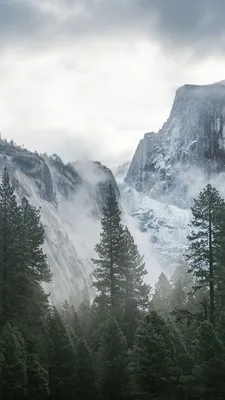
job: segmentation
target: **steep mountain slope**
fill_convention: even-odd
[[[128,187],[126,184],[120,187],[122,198],[122,203],[124,211],[136,219],[138,223],[140,231],[147,235],[149,243],[149,249],[155,262],[147,269],[155,268],[156,261],[159,266],[157,273],[162,270],[170,274],[174,271],[175,267],[183,260],[183,256],[186,246],[186,239],[188,232],[188,224],[190,221],[190,210],[184,210],[172,205],[162,203],[137,191],[133,187]],[[151,284],[155,284],[155,279],[151,279]],[[145,249],[145,253],[148,259],[149,258]],[[151,273],[151,278],[154,276]]]
[[[193,196],[193,192],[196,182],[196,177],[199,182],[206,180],[210,177],[217,176],[220,172],[225,171],[225,131],[224,127],[225,111],[225,87],[224,82],[205,86],[185,85],[177,90],[175,98],[169,118],[158,133],[147,133],[141,141],[138,146],[125,179],[126,183],[138,191],[151,196],[161,201],[176,205],[183,208],[188,207]]]
[[[186,237],[188,233],[188,223],[190,219],[190,206],[193,199],[205,185],[209,181],[220,190],[221,194],[225,196],[225,99],[225,81],[205,86],[185,85],[177,90],[175,98],[169,118],[158,133],[146,133],[137,148],[125,178],[125,183],[121,188],[123,198],[132,215],[136,217],[140,228],[146,231],[160,264],[167,270],[171,270],[181,259],[187,244]]]
[[[113,184],[115,191],[119,195],[118,187],[111,171],[99,163],[95,162],[78,163],[65,165],[58,156],[49,157],[45,155],[40,155],[33,153],[2,140],[0,140],[0,173],[6,166],[13,182],[19,200],[25,195],[33,205],[41,208],[42,221],[44,225],[46,239],[44,248],[53,273],[53,283],[45,288],[51,292],[53,301],[61,301],[70,296],[77,295],[77,302],[84,287],[91,291],[91,277],[92,267],[90,259],[94,254],[94,247],[99,237],[101,211],[109,182]]]

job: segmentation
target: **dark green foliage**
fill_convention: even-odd
[[[26,353],[24,341],[19,331],[9,323],[6,323],[2,330],[0,338],[0,346],[2,358],[0,392],[1,399],[8,400],[12,400],[26,395],[27,377]]]
[[[74,344],[69,333],[66,328],[64,321],[60,313],[54,307],[50,314],[49,319],[49,385],[51,397],[55,399],[59,399],[72,398],[75,392],[75,353]]]
[[[100,342],[96,356],[97,380],[101,397],[99,398],[106,400],[125,400],[127,395],[128,386],[127,385],[128,381],[127,370],[127,347],[126,340],[118,324],[115,319],[111,318],[105,322],[101,332]]]
[[[207,400],[213,399],[218,400],[223,398],[225,387],[225,348],[223,344],[220,340],[213,327],[207,320],[200,325],[194,345],[193,351],[194,351],[196,363],[194,370],[194,388],[192,389],[193,393],[196,393],[197,398],[201,399],[203,398]]]
[[[134,240],[127,227],[122,225],[121,220],[121,214],[115,194],[110,184],[106,203],[103,212],[102,224],[101,241],[96,247],[96,251],[100,258],[92,260],[97,267],[94,272],[94,285],[97,289],[97,295],[95,302],[98,306],[97,311],[97,319],[100,323],[112,315],[118,320],[127,339],[129,347],[132,345],[135,331],[139,320],[140,320],[142,313],[146,311],[149,305],[150,286],[144,283],[144,278],[147,273],[145,267],[144,258],[139,254],[138,249],[134,242]]]
[[[81,338],[78,341],[75,349],[76,353],[76,394],[75,396],[76,400],[86,400],[93,399],[93,400],[97,399],[97,394],[95,382],[95,374],[94,365],[93,361],[92,356],[85,340]]]
[[[132,369],[135,381],[139,392],[147,397],[155,399],[158,398],[172,398],[180,384],[182,375],[182,371],[178,364],[177,353],[175,345],[176,340],[168,324],[154,311],[145,317],[144,321],[142,321],[136,333],[133,350],[132,365]]]
[[[139,254],[138,249],[134,242],[134,240],[127,227],[124,227],[123,250],[123,257],[121,260],[121,270],[122,270],[120,286],[121,285],[120,303],[121,305],[121,314],[119,319],[120,325],[125,335],[129,347],[131,347],[137,327],[139,321],[142,315],[148,308],[149,304],[150,286],[144,283],[144,277],[146,276],[147,272],[145,268],[144,257]]]
[[[219,320],[217,324],[217,328],[216,326],[217,333],[219,338],[225,347],[225,313],[223,312],[222,312],[219,318]]]
[[[40,221],[40,211],[28,203],[27,199],[23,198],[21,205],[22,216],[23,230],[23,235],[20,239],[20,246],[22,246],[24,250],[23,254],[24,262],[26,269],[27,275],[30,276],[33,281],[38,282],[50,282],[52,276],[48,265],[46,256],[42,250],[42,246],[44,242],[44,230],[43,226]]]
[[[27,387],[28,397],[32,398],[33,399],[43,399],[49,395],[49,389],[48,385],[49,383],[47,370],[40,364],[38,356],[35,354],[30,354],[32,355],[28,355],[27,362]]]
[[[2,328],[7,321],[13,321],[17,316],[21,314],[24,307],[25,298],[24,293],[26,293],[29,287],[29,280],[25,273],[25,269],[23,261],[23,249],[21,249],[20,242],[23,233],[22,224],[22,218],[21,211],[17,204],[13,187],[10,186],[9,177],[5,169],[0,187],[0,328]]]
[[[188,238],[190,243],[187,254],[191,267],[190,271],[193,272],[197,279],[197,288],[208,287],[210,292],[210,321],[215,325],[216,301],[216,291],[225,284],[224,275],[224,263],[222,255],[224,256],[223,243],[225,236],[224,226],[225,208],[224,200],[221,199],[217,190],[208,184],[206,188],[200,193],[198,198],[194,201],[194,205],[192,208],[192,214],[193,218],[191,224],[194,229]]]
[[[123,272],[122,279],[120,283],[121,287],[124,292],[124,300],[125,308],[131,304],[135,304],[140,310],[146,310],[149,304],[149,299],[150,289],[149,285],[146,285],[143,280],[147,272],[145,268],[144,257],[139,254],[138,250],[137,245],[135,245],[134,239],[130,233],[127,227],[125,227],[124,232],[123,243],[124,247],[123,251],[124,251],[123,257],[121,261]]]
[[[96,298],[96,302],[98,302],[102,311],[110,310],[115,316],[118,314],[120,305],[119,296],[120,292],[121,266],[121,259],[123,255],[123,227],[121,223],[121,214],[116,197],[111,184],[110,183],[105,206],[103,209],[103,217],[101,221],[102,229],[100,243],[96,245],[95,249],[99,258],[92,260],[95,266],[94,276],[95,280],[94,285],[98,291],[98,295]]]
[[[0,327],[3,327],[4,323],[9,321],[16,325],[23,335],[27,345],[28,353],[35,346],[35,352],[39,354],[46,351],[44,343],[44,334],[45,318],[48,307],[48,297],[44,292],[41,285],[42,281],[49,281],[51,274],[41,247],[44,241],[44,230],[40,220],[40,213],[24,199],[21,206],[17,204],[13,188],[10,184],[8,173],[4,169],[3,180],[0,189],[0,295],[1,299],[0,316]]]

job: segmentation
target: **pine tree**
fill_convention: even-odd
[[[172,276],[170,281],[171,283],[171,292],[170,297],[171,307],[174,309],[184,309],[188,308],[190,299],[191,299],[192,293],[192,288],[194,284],[194,282],[193,275],[188,272],[189,268],[189,266],[184,263],[181,263],[176,269]]]
[[[159,277],[157,282],[155,286],[155,292],[152,299],[152,306],[154,310],[164,317],[167,317],[169,312],[171,311],[171,299],[172,287],[168,279],[164,273],[162,272]]]
[[[76,400],[84,400],[95,399],[97,394],[96,390],[95,381],[95,374],[93,361],[92,356],[85,340],[80,338],[77,344],[75,349],[76,353],[76,373],[75,371],[76,379],[76,394],[75,396]]]
[[[190,271],[193,272],[197,279],[198,283],[198,288],[205,287],[203,286],[209,287],[210,295],[210,321],[214,326],[215,322],[215,294],[216,288],[221,281],[221,254],[224,254],[221,251],[222,240],[225,236],[222,233],[223,228],[220,223],[224,220],[225,210],[225,205],[224,200],[221,199],[217,190],[208,184],[206,188],[200,193],[198,198],[194,201],[194,205],[191,210],[193,218],[191,222],[191,225],[194,229],[188,237],[190,244],[188,249],[187,256],[191,264],[191,268]]]
[[[109,400],[125,400],[127,395],[127,386],[128,382],[127,371],[127,349],[126,340],[116,320],[112,318],[104,323],[101,333],[100,342],[96,356],[97,380],[99,386],[99,390],[102,397],[101,398]]]
[[[74,306],[69,304],[66,300],[63,305],[63,308],[62,313],[65,323],[67,327],[70,331],[73,336],[77,337],[81,337],[82,335],[82,331],[78,316]]]
[[[26,395],[27,376],[26,363],[26,351],[24,341],[19,331],[9,323],[6,323],[3,328],[0,338],[0,346],[2,357],[2,369],[0,387],[0,393],[1,399],[8,400],[12,400],[16,398],[20,398]]]
[[[95,250],[99,257],[98,259],[92,259],[93,262],[96,267],[94,273],[95,282],[94,283],[98,293],[96,300],[100,305],[102,309],[106,311],[110,310],[115,317],[119,311],[119,299],[120,287],[121,269],[120,267],[123,254],[123,237],[124,233],[122,224],[121,223],[121,212],[119,208],[115,193],[111,184],[110,184],[106,199],[106,203],[103,209],[103,216],[101,221],[102,229],[100,243],[96,245]]]
[[[168,324],[154,311],[145,317],[144,321],[141,321],[140,325],[136,332],[134,344],[131,368],[136,382],[138,393],[144,397],[156,399],[166,398],[171,399],[176,391],[176,386],[179,386],[182,374],[181,368],[179,368],[177,360],[176,349],[174,345],[175,339]]]
[[[24,305],[23,300],[29,284],[25,274],[23,262],[23,252],[20,245],[20,241],[23,233],[21,223],[21,213],[16,201],[13,187],[11,187],[8,174],[5,168],[3,175],[2,182],[0,186],[0,329],[4,326],[6,322],[14,319],[24,311]]]
[[[173,345],[175,350],[177,366],[180,368],[180,372],[182,371],[176,383],[174,393],[176,393],[176,398],[181,399],[186,399],[185,395],[189,390],[190,384],[192,381],[192,372],[194,365],[194,359],[192,354],[189,349],[188,343],[185,336],[181,334],[178,328],[174,322],[170,318],[167,322],[169,329],[171,333],[171,340],[173,341]],[[187,325],[185,329],[188,329]]]
[[[120,325],[127,340],[128,346],[131,347],[137,327],[139,321],[143,313],[147,310],[149,303],[150,286],[144,283],[144,278],[147,273],[145,268],[144,257],[139,254],[138,249],[134,242],[134,239],[127,227],[124,227],[123,250],[123,256],[121,260],[121,270],[120,293],[121,315],[119,319]]]
[[[225,385],[225,348],[214,329],[213,325],[207,321],[204,321],[200,326],[197,332],[196,339],[193,347],[196,363],[194,370],[194,386],[191,392],[193,393],[193,398],[209,400],[213,399],[215,400],[219,400],[224,397]]]
[[[46,369],[40,364],[38,356],[35,354],[30,354],[32,355],[28,355],[27,362],[27,394],[29,398],[36,399],[41,399],[41,400],[45,398],[49,395],[48,378],[48,373]]]
[[[147,270],[145,269],[144,256],[140,256],[138,249],[130,232],[126,226],[124,229],[124,236],[123,240],[124,248],[124,255],[121,263],[123,271],[124,277],[123,276],[124,282],[120,284],[124,284],[125,305],[125,309],[131,302],[135,303],[138,308],[142,310],[146,310],[149,304],[149,297],[150,289],[149,285],[145,284],[143,280],[147,274]]]
[[[21,205],[23,228],[23,236],[20,240],[20,243],[23,247],[24,263],[25,263],[27,275],[30,276],[33,281],[38,282],[50,282],[52,277],[49,266],[47,263],[47,256],[43,253],[42,246],[44,242],[44,228],[40,220],[41,219],[40,210],[30,205],[26,198],[23,198]]]
[[[74,345],[69,334],[66,329],[63,319],[59,312],[54,307],[49,318],[49,387],[52,399],[71,399],[75,397],[75,354]]]
[[[10,321],[18,327],[26,341],[28,352],[34,352],[33,346],[37,346],[38,341],[44,352],[43,344],[45,319],[48,308],[48,296],[44,293],[41,283],[49,280],[51,276],[50,271],[43,253],[42,246],[44,239],[44,230],[40,220],[40,212],[28,204],[27,200],[23,200],[21,207],[17,205],[14,189],[10,184],[8,173],[4,170],[2,183],[0,186],[0,294],[1,298],[0,307],[0,328],[5,322]],[[36,348],[36,354],[40,354],[41,348]]]

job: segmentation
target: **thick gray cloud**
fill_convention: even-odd
[[[23,42],[29,42],[32,38],[37,37],[44,37],[46,30],[49,25],[49,19],[38,7],[33,4],[26,1],[10,1],[0,1],[0,41],[2,46],[6,46],[9,44],[14,44]]]
[[[66,40],[73,40],[82,35],[106,35],[110,34],[117,35],[141,35],[158,40],[167,47],[172,45],[178,47],[187,46],[201,50],[221,50],[224,44],[225,28],[224,22],[225,6],[225,0],[100,0],[0,0],[0,40],[1,46],[14,45],[35,45]]]

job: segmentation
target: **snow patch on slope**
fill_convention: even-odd
[[[190,221],[191,214],[190,210],[184,210],[172,205],[162,203],[142,193],[136,191],[134,188],[124,185],[121,188],[122,202],[124,210],[135,219],[139,230],[142,232],[143,237],[147,238],[148,247],[147,258],[152,260],[157,273],[161,270],[171,273],[183,258],[185,250],[187,245],[188,225]],[[135,240],[138,235],[135,234]]]

